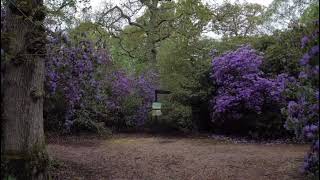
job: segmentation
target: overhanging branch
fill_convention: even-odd
[[[102,14],[102,17],[105,16],[115,10],[118,10],[120,13],[120,17],[121,17],[127,20],[130,26],[131,25],[138,27],[142,29],[144,29],[144,26],[138,23],[134,22],[132,22],[131,17],[125,14],[122,9],[118,6],[114,6],[114,7],[110,9]],[[120,18],[117,19],[120,20]],[[113,23],[115,23],[114,21]]]

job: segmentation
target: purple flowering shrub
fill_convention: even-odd
[[[110,113],[108,114],[117,114],[117,116],[113,117],[113,121],[116,121],[117,126],[118,130],[124,127],[135,127],[143,125],[146,121],[151,108],[151,104],[154,98],[154,94],[156,87],[155,78],[156,80],[157,75],[151,71],[145,72],[137,76],[125,74],[125,73],[118,70],[112,73],[110,84],[111,90],[108,97],[109,106],[108,110]]]
[[[136,77],[132,75],[133,76],[128,76],[123,72],[117,71],[113,72],[111,78],[108,78],[111,83],[111,90],[108,98],[109,104],[109,108],[108,109],[111,114],[117,114],[117,116],[113,117],[113,121],[116,122],[118,130],[122,127],[126,126],[128,127],[139,126],[143,125],[146,121],[149,113],[154,96],[155,86],[156,88],[155,79],[156,75],[151,71],[145,72]]]
[[[281,100],[281,94],[284,89],[284,78],[281,76],[275,79],[267,78],[260,69],[263,60],[262,56],[248,45],[238,48],[237,50],[225,53],[218,57],[213,58],[212,63],[212,77],[217,87],[217,91],[211,102],[212,104],[212,121],[217,124],[225,123],[224,127],[231,128],[231,131],[237,131],[233,127],[238,127],[244,124],[248,125],[247,127],[243,127],[242,131],[248,131],[246,133],[252,134],[263,133],[260,131],[268,131],[264,128],[275,129],[281,129],[281,117],[277,117],[276,115],[280,109],[278,105]],[[275,122],[266,119],[267,116],[271,116]]]
[[[49,93],[45,102],[45,108],[48,108],[46,115],[50,116],[49,119],[56,115],[55,119],[62,119],[64,120],[48,121],[50,125],[57,126],[60,128],[65,128],[69,130],[77,119],[85,117],[87,118],[90,113],[94,113],[95,109],[90,106],[94,102],[95,108],[99,105],[101,106],[103,102],[101,98],[102,85],[100,80],[102,75],[102,67],[110,63],[110,59],[107,53],[101,50],[97,50],[93,48],[93,45],[88,42],[83,41],[76,47],[69,47],[62,44],[56,39],[52,39],[47,49],[48,55],[46,59],[46,89]],[[86,121],[86,126],[90,126],[92,123]]]
[[[55,121],[49,122],[48,126],[52,125],[67,131],[74,129],[83,129],[99,131],[97,125],[103,122],[108,125],[115,126],[131,126],[143,124],[147,116],[147,110],[150,106],[154,88],[152,81],[142,76],[138,77],[128,74],[117,67],[113,62],[107,50],[102,48],[96,48],[93,44],[88,41],[82,41],[76,46],[64,44],[51,38],[51,42],[48,46],[48,53],[46,61],[46,88],[48,93],[45,104],[47,119],[56,119]]]
[[[300,65],[302,66],[302,70],[299,75],[297,82],[291,84],[291,89],[287,90],[286,94],[289,94],[291,99],[288,103],[287,107],[283,109],[283,113],[287,116],[285,127],[289,130],[294,131],[297,138],[304,141],[311,142],[311,147],[308,153],[305,157],[304,164],[303,168],[304,172],[311,173],[319,177],[319,23],[318,19],[315,23],[315,30],[309,35],[304,36],[301,40],[301,47],[305,50],[305,54],[303,56],[300,61]]]

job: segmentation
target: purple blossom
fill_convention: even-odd
[[[319,73],[319,66],[317,65],[313,67],[312,70],[312,74],[314,75],[318,75]]]
[[[263,73],[259,68],[262,63],[262,57],[253,49],[249,46],[243,46],[234,51],[226,53],[218,57],[215,57],[212,62],[212,68],[213,70],[212,77],[220,88],[217,90],[218,94],[211,102],[213,103],[213,115],[216,116],[233,113],[240,113],[241,110],[238,108],[240,104],[248,110],[254,111],[257,113],[261,113],[264,103],[266,99],[276,102],[281,99],[281,92],[283,91],[285,84],[283,75],[276,79],[270,79],[263,77]]]
[[[319,45],[315,45],[317,46],[313,46],[310,51],[310,53],[313,57],[314,56],[316,55],[319,54]]]
[[[46,61],[46,77],[47,79],[46,84],[50,92],[52,97],[54,97],[58,89],[60,94],[61,92],[67,101],[67,105],[68,110],[65,116],[66,120],[66,125],[70,125],[74,117],[76,107],[85,108],[84,102],[86,102],[85,98],[91,98],[95,99],[94,95],[98,97],[100,102],[103,97],[101,88],[99,85],[97,77],[101,76],[97,72],[93,71],[97,68],[97,60],[95,59],[93,54],[99,54],[102,50],[87,50],[94,47],[87,47],[85,43],[79,44],[83,47],[64,47],[60,49],[56,48],[57,44],[53,42],[54,43],[49,44],[47,49],[48,55]],[[108,59],[104,62],[111,60],[104,56],[104,59]]]
[[[319,140],[320,139],[316,140],[314,147],[315,152],[316,151],[319,151]]]
[[[98,109],[104,113],[108,113],[112,116],[115,116],[119,113],[123,113],[128,121],[133,121],[137,124],[144,123],[148,115],[148,109],[151,105],[154,94],[155,87],[154,82],[155,74],[150,71],[143,76],[135,77],[118,68],[116,68],[111,59],[111,57],[105,49],[96,49],[91,42],[83,41],[76,47],[52,48],[60,45],[53,43],[48,44],[47,50],[48,54],[46,61],[46,85],[51,93],[51,97],[55,97],[57,92],[61,93],[66,100],[66,104],[65,125],[67,129],[71,126],[74,119],[78,116],[82,116],[80,113],[88,108],[103,107],[104,110]],[[127,101],[133,97],[139,98],[142,102],[136,106],[137,110],[129,114],[126,105]]]
[[[121,97],[125,97],[125,96],[129,95],[132,90],[132,81],[125,73],[120,71],[117,71],[113,73],[113,77],[114,77],[112,89],[114,94],[117,96]]]
[[[308,74],[303,71],[302,70],[299,74],[299,78],[302,79],[306,79],[308,76]]]
[[[307,53],[305,54],[304,54],[300,61],[300,65],[304,65],[303,66],[308,64],[310,59],[311,59],[311,56]]]
[[[301,44],[302,48],[305,48],[307,44],[308,44],[310,40],[308,36],[304,36],[301,40]]]
[[[313,124],[311,125],[310,126],[310,131],[313,132],[317,132],[318,128],[319,127]]]
[[[300,60],[300,64],[303,66],[299,76],[299,81],[293,83],[295,90],[295,96],[296,100],[288,102],[288,106],[285,110],[287,113],[287,119],[285,123],[285,127],[289,130],[294,130],[296,136],[302,140],[312,142],[312,145],[309,151],[305,157],[303,167],[304,172],[311,173],[316,173],[319,169],[319,92],[318,88],[319,84],[319,68],[318,64],[319,44],[318,38],[319,34],[319,27],[311,34],[311,40],[307,35],[301,39],[303,49],[308,44],[317,44],[310,48],[306,50],[306,52]],[[320,23],[317,19],[316,24]]]

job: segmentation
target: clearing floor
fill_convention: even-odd
[[[48,152],[54,163],[52,169],[53,179],[62,180],[125,180],[129,179],[140,180],[290,180],[299,180],[305,178],[298,172],[304,156],[308,149],[308,145],[290,144],[237,144],[205,137],[171,137],[144,135],[133,135],[121,134],[106,139],[88,136],[55,138],[48,138]]]

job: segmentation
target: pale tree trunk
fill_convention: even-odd
[[[1,159],[5,166],[5,173],[18,179],[48,179],[47,172],[48,158],[45,146],[43,124],[43,107],[44,85],[44,71],[45,37],[45,32],[44,28],[36,23],[42,23],[45,15],[42,0],[11,0],[14,5],[7,2],[6,31],[2,35],[6,44],[3,44],[2,47],[8,55],[8,60],[4,63],[3,78],[2,107],[2,116]],[[34,23],[32,23],[24,16],[29,16]]]

